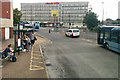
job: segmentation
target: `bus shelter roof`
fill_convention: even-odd
[[[34,30],[30,28],[27,28],[23,29],[18,30],[21,32],[27,32],[32,31]],[[17,32],[19,31],[17,30],[19,29],[15,29],[12,31]]]
[[[120,26],[102,26],[98,28],[101,30],[103,29],[104,30],[110,30],[114,28],[118,28]]]
[[[111,30],[120,30],[120,27],[116,27]]]

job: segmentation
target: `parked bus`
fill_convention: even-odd
[[[23,22],[24,26],[24,28],[33,28],[32,24],[31,24],[27,22]]]
[[[37,31],[40,29],[40,22],[35,22],[34,25],[34,30]]]
[[[107,49],[109,49],[117,52],[120,53],[120,27],[118,26],[107,26],[103,27],[99,27],[98,36],[98,41],[97,39],[98,43],[98,44],[102,45]]]

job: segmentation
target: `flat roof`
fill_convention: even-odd
[[[102,27],[120,27],[120,26],[99,26]]]
[[[114,28],[117,28],[115,29],[120,28],[120,26],[100,26],[99,29],[103,29],[110,30]]]
[[[19,30],[21,32],[26,32],[34,30],[30,28],[27,28]],[[16,32],[14,31],[18,32],[18,29],[14,29],[13,31]]]
[[[36,3],[40,4],[53,3],[90,3],[87,1],[77,1],[75,2],[42,2],[30,3],[20,3],[23,4],[36,4]]]
[[[115,27],[111,30],[120,30],[120,27]]]

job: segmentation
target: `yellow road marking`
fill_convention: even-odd
[[[31,69],[29,70],[33,71],[43,70],[45,68],[39,68],[35,69]]]
[[[32,60],[34,59],[37,60],[35,59],[40,60],[43,58],[39,58],[33,57]]]
[[[49,78],[46,66],[45,65],[45,69],[47,77],[48,78]],[[40,45],[40,50],[42,55],[42,50]],[[44,66],[45,64],[43,59],[43,61]],[[53,42],[51,41],[50,41],[51,43]]]
[[[36,61],[36,60],[42,60],[42,57],[41,54],[35,54],[35,52],[37,53],[38,52],[40,53],[39,51],[33,51],[33,46],[31,51],[30,70],[43,70],[43,69],[46,69],[43,67],[42,66],[33,65],[33,63],[38,63],[38,64],[42,64],[44,62]],[[38,57],[35,57],[34,55],[38,56]],[[39,58],[38,58],[39,57]]]
[[[42,57],[42,55],[36,54],[31,55],[34,56]]]
[[[30,66],[32,67],[43,68],[42,66],[34,65]]]
[[[35,52],[32,53],[36,54],[40,54],[41,53]]]
[[[42,56],[33,56],[32,60],[34,58],[42,58]]]
[[[41,70],[46,69],[44,67],[35,65],[31,65],[30,68],[31,66],[30,70]]]
[[[32,52],[38,53],[39,52],[40,54],[40,51],[34,51]]]
[[[44,62],[33,61],[32,62],[38,63],[42,63]]]

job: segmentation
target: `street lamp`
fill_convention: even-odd
[[[91,5],[87,5],[90,6],[88,8],[90,13],[92,10],[92,6]]]
[[[102,2],[103,6],[103,10],[102,19],[102,25],[104,25],[104,2]]]
[[[31,26],[32,24],[32,4],[31,6]]]
[[[71,24],[70,21],[70,12],[69,14],[69,29]]]
[[[21,41],[20,36],[20,22],[18,25],[18,55],[20,55],[20,48],[21,44],[20,46]]]

